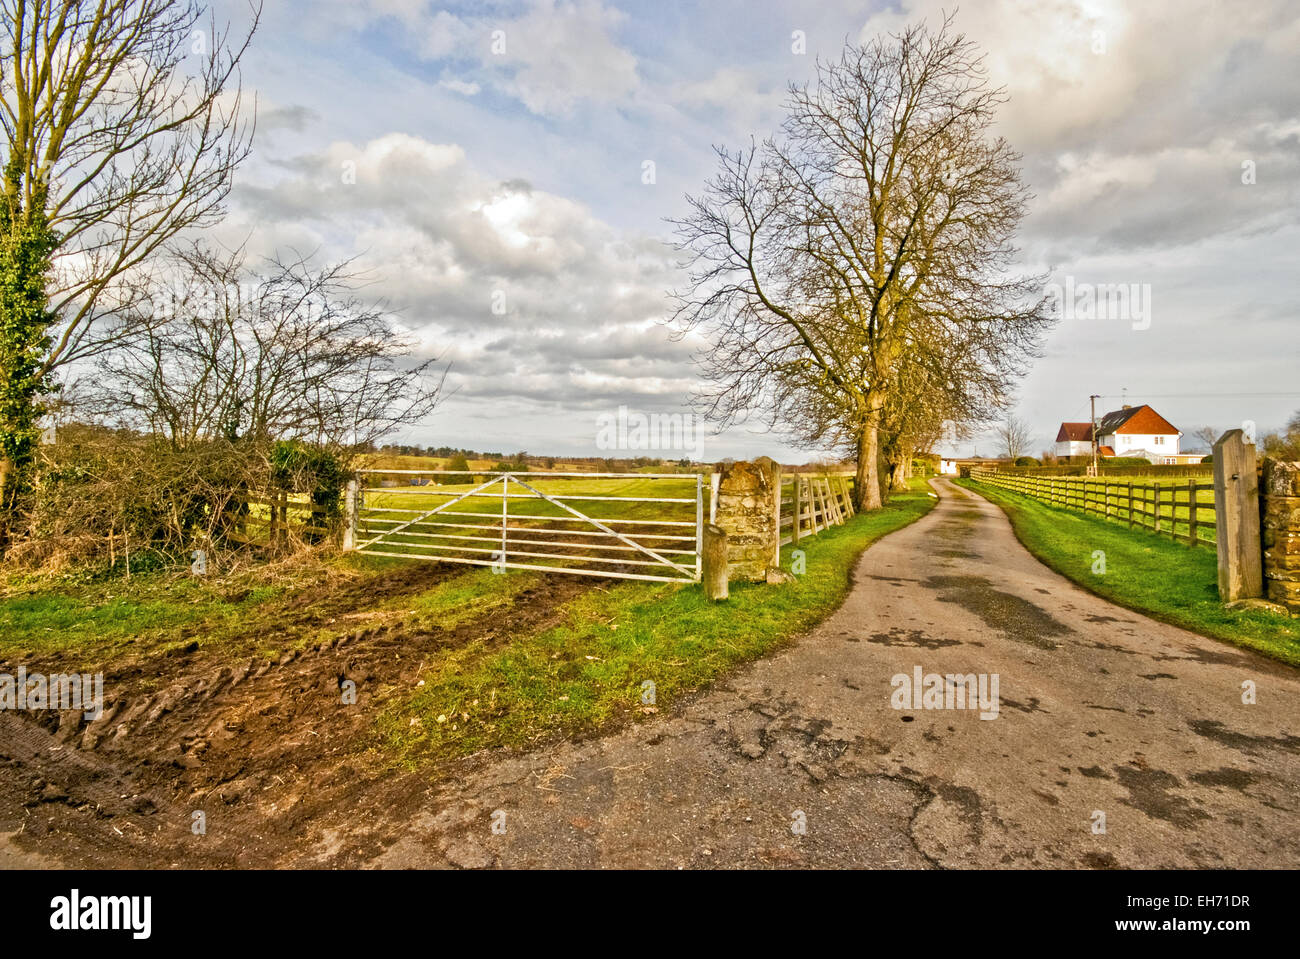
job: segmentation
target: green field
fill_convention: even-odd
[[[1042,562],[1086,589],[1120,605],[1201,634],[1255,650],[1292,665],[1300,665],[1300,620],[1263,611],[1226,610],[1217,593],[1217,553],[1212,549],[1192,547],[1139,530],[1131,530],[1105,519],[1045,504],[1033,498],[963,478],[956,483],[987,497],[1005,511],[1019,540]],[[1093,551],[1105,551],[1106,574],[1093,575]]]
[[[523,480],[543,493],[554,496],[579,497],[620,497],[640,499],[688,499],[690,503],[654,504],[602,501],[597,499],[574,501],[572,505],[584,513],[599,518],[609,517],[695,519],[696,479],[692,476],[657,479],[630,478],[626,479],[544,478],[525,476]],[[364,507],[371,510],[378,508],[425,511],[475,489],[480,484],[492,480],[492,473],[481,473],[474,482],[441,484],[437,486],[417,487],[402,485],[387,487],[367,486],[364,492]],[[454,510],[499,517],[502,503],[501,486],[500,481],[456,505]],[[517,505],[527,505],[527,512],[558,518],[567,515],[563,510],[548,502],[527,497],[527,491],[512,483],[510,509],[513,514]],[[706,513],[709,500],[709,486],[706,477],[702,491]]]

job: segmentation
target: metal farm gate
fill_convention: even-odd
[[[509,472],[494,474],[470,471],[362,470],[363,481],[349,510],[355,549],[369,554],[516,569],[667,582],[697,582],[700,577],[705,485],[701,474],[638,474],[562,472]]]

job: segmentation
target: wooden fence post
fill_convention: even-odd
[[[848,518],[852,518],[855,514],[855,510],[853,505],[851,491],[846,477],[839,476],[839,485],[842,490],[844,507]]]
[[[835,525],[841,525],[842,521],[837,500],[828,477],[824,477],[821,481],[825,500],[828,506],[830,512],[831,522]]]
[[[796,473],[793,477],[792,508],[792,525],[791,542],[792,548],[798,548],[800,539],[800,529],[802,509],[801,488],[801,475]]]
[[[1223,434],[1213,448],[1214,484],[1216,523],[1216,545],[1218,557],[1218,586],[1221,599],[1226,602],[1263,596],[1263,580],[1258,483],[1255,446],[1245,443],[1242,429],[1233,429]]]
[[[1198,503],[1198,487],[1195,479],[1190,479],[1187,484],[1189,501],[1188,512],[1188,537],[1190,545],[1198,545],[1198,521],[1197,517]]]
[[[345,495],[345,517],[342,546],[343,550],[348,551],[355,549],[358,517],[357,499],[358,487],[358,480],[354,477],[348,482]]]
[[[726,531],[711,522],[704,527],[702,561],[702,582],[706,598],[712,601],[724,600],[728,598],[728,564],[727,559],[728,547]]]

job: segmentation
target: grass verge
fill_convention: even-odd
[[[788,585],[733,584],[727,602],[708,603],[699,586],[627,582],[591,590],[564,607],[564,622],[534,635],[513,637],[503,648],[480,640],[454,650],[422,675],[422,685],[412,695],[392,699],[379,717],[378,730],[384,749],[405,765],[452,759],[497,746],[529,747],[564,737],[588,735],[665,707],[686,694],[705,687],[741,663],[765,656],[824,619],[847,594],[854,561],[870,543],[918,519],[936,502],[919,480],[908,493],[896,495],[884,509],[855,517],[843,526],[802,542],[807,571]],[[645,703],[647,682],[654,684],[653,706]],[[792,557],[788,547],[782,551],[782,565],[789,570]]]
[[[1293,666],[1300,666],[1300,620],[1263,611],[1224,609],[1217,592],[1217,554],[1213,549],[1186,546],[1148,532],[1131,531],[1106,520],[1051,506],[1029,497],[962,478],[956,483],[985,497],[1005,511],[1020,542],[1043,563],[1086,589],[1114,603],[1171,624],[1265,654]],[[1093,574],[1094,551],[1105,552],[1105,575]]]

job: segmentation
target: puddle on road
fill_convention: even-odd
[[[1221,767],[1217,769],[1194,773],[1189,776],[1190,780],[1200,785],[1215,787],[1226,787],[1242,793],[1247,787],[1258,781],[1263,777],[1249,771],[1236,769],[1229,767]]]
[[[1009,639],[1047,650],[1056,650],[1060,645],[1046,637],[1070,634],[1071,630],[1039,607],[1021,597],[995,589],[991,582],[983,577],[967,575],[961,576],[937,575],[926,578],[926,586],[944,592],[938,599],[942,602],[954,603],[977,615],[990,627],[1001,631]]]
[[[879,632],[874,634],[868,638],[866,642],[894,647],[909,647],[931,649],[936,649],[962,644],[959,640],[935,638],[918,629],[906,629],[899,627],[893,627],[887,633]]]
[[[1222,722],[1215,720],[1195,720],[1188,723],[1189,727],[1197,734],[1243,753],[1253,753],[1262,749],[1278,749],[1290,752],[1300,752],[1300,737],[1288,734],[1279,737],[1256,735],[1238,732],[1226,728]]]
[[[1140,769],[1124,766],[1115,768],[1120,785],[1128,791],[1130,797],[1122,801],[1151,817],[1168,822],[1180,827],[1193,827],[1199,821],[1209,819],[1209,815],[1184,798],[1169,791],[1183,786],[1177,777],[1165,771],[1152,769]]]

